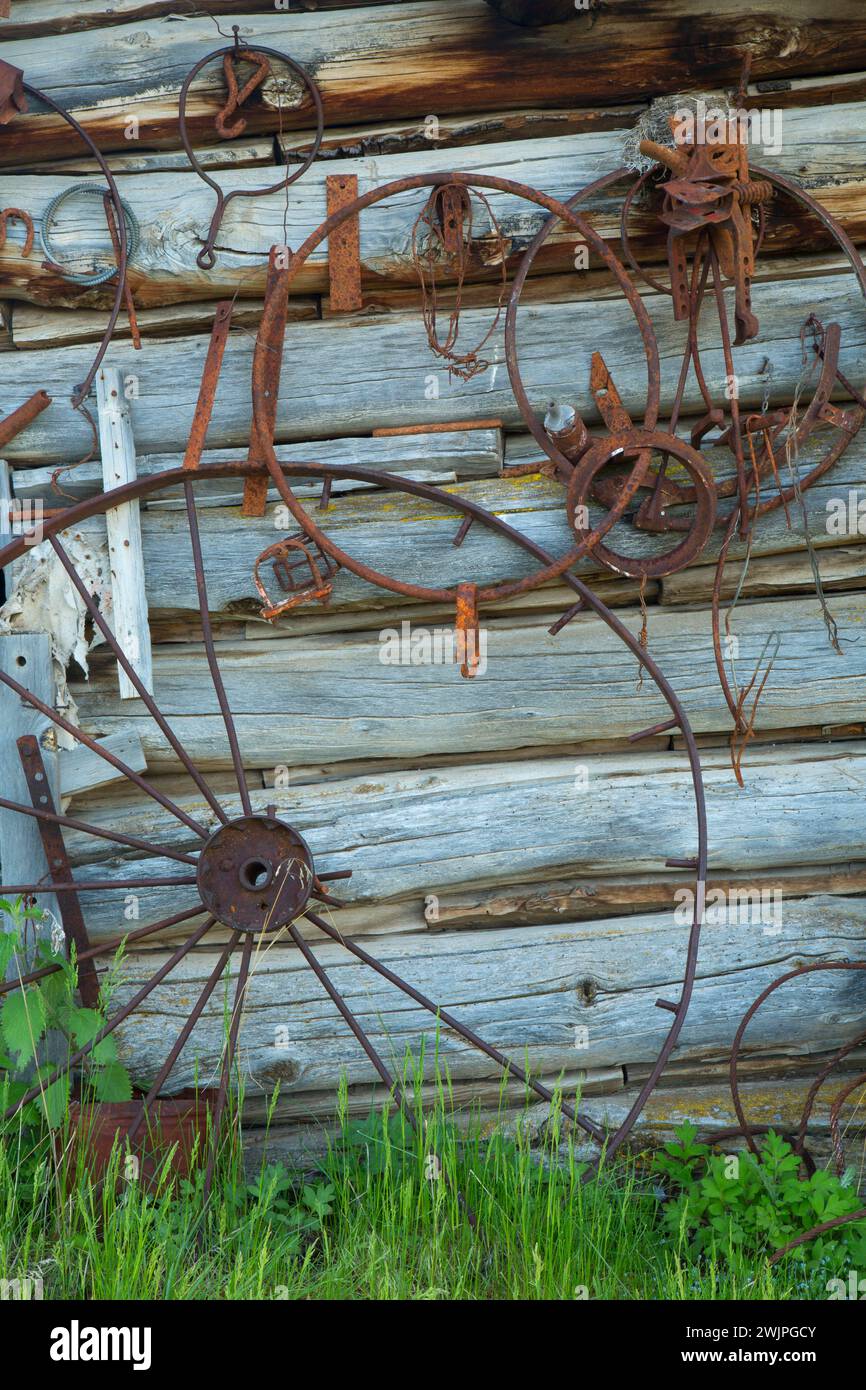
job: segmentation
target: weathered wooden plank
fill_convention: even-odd
[[[637,777],[634,753],[513,761],[364,776],[307,785],[250,790],[254,807],[273,803],[307,837],[321,870],[351,869],[354,877],[340,885],[339,898],[359,908],[366,904],[373,923],[383,901],[415,900],[420,909],[438,894],[516,883],[655,877],[667,886],[673,877],[664,860],[695,854],[696,834],[689,773],[681,752],[643,752]],[[701,759],[708,801],[710,874],[771,877],[775,871],[800,866],[848,865],[862,860],[866,818],[861,790],[866,764],[860,743],[750,749],[746,789],[737,788],[726,750],[710,750]],[[115,857],[90,837],[69,834],[68,845],[81,882],[144,876],[177,877],[182,866],[161,858]],[[200,843],[157,805],[131,799],[122,801],[124,829],[149,841],[158,850],[164,845],[198,849]],[[85,895],[89,930],[104,937],[123,929],[123,889]],[[192,888],[180,887],[140,890],[141,920],[155,921],[197,901]],[[85,809],[92,824],[117,825],[118,802],[104,801]],[[178,802],[214,829],[216,821],[199,796],[186,795]],[[222,797],[230,814],[240,814],[238,797]],[[191,732],[185,724],[171,723],[183,736]]]
[[[503,91],[518,91],[525,106],[561,106],[598,100],[617,102],[690,85],[729,85],[738,79],[742,58],[742,9],[739,0],[719,0],[696,11],[693,0],[644,0],[637,25],[631,4],[606,5],[602,11],[582,14],[570,25],[534,31],[503,23],[477,0],[434,0],[430,3],[394,4],[292,16],[292,56],[314,73],[323,93],[328,124],[332,126],[417,115],[501,109]],[[211,20],[174,15],[60,36],[49,47],[25,38],[6,43],[7,60],[27,70],[30,80],[77,113],[103,149],[124,148],[124,116],[132,111],[139,116],[142,145],[177,144],[177,95],[183,76],[217,41]],[[845,0],[817,12],[810,0],[764,0],[749,18],[754,78],[848,71],[866,65],[866,32],[859,0]],[[15,122],[3,146],[8,163],[20,161],[22,149],[53,157],[69,144],[56,119],[34,115]],[[275,13],[254,15],[243,24],[244,38],[277,47],[286,42],[286,15]],[[192,137],[201,143],[222,100],[216,75],[192,104]],[[249,135],[280,128],[279,114],[266,100],[250,118]],[[307,110],[282,112],[283,128],[309,125]],[[107,97],[101,76],[111,71],[114,89]]]
[[[84,745],[79,744],[72,748],[61,749],[58,753],[59,780],[60,794],[66,800],[97,788],[116,783],[122,776],[106,760]],[[147,766],[138,732],[131,730],[118,732],[101,741],[105,748],[123,761],[136,772],[144,772]]]
[[[482,672],[472,683],[461,680],[456,664],[436,660],[432,644],[421,664],[409,665],[411,629],[316,635],[294,640],[228,642],[220,648],[221,671],[247,766],[351,759],[372,742],[392,758],[558,746],[563,741],[624,737],[670,717],[668,707],[650,680],[639,687],[636,658],[597,617],[583,613],[554,638],[537,622],[498,619],[483,626]],[[860,639],[866,604],[863,594],[839,593],[831,601],[842,653],[831,649],[816,599],[742,603],[731,626],[738,643],[734,670],[743,684],[778,645],[773,668],[762,695],[756,723],[758,730],[805,724],[847,724],[861,719],[866,699],[866,652]],[[649,616],[649,647],[674,689],[684,691],[691,726],[698,732],[728,731],[731,719],[717,677],[707,612],[659,609]],[[205,766],[224,763],[229,753],[202,649],[172,646],[154,652],[154,684],[162,712],[178,719],[193,757]],[[165,740],[135,700],[118,705],[111,662],[96,653],[90,682],[70,685],[86,730],[106,732],[128,721],[140,734],[149,765],[172,758]],[[620,610],[619,616],[637,637],[642,625],[640,610]],[[405,664],[389,664],[399,660],[399,642],[405,641]]]
[[[327,532],[351,554],[376,567],[386,558],[389,571],[410,582],[452,584],[470,577],[492,581],[525,576],[535,567],[531,559],[509,542],[476,525],[462,549],[453,548],[456,513],[398,493],[371,493],[334,496],[324,519]],[[199,515],[211,613],[226,620],[258,619],[260,604],[251,579],[255,559],[287,522],[276,509],[260,520],[239,517],[236,507],[204,505]],[[198,600],[191,573],[184,517],[147,506],[142,514],[147,596],[152,618],[196,623]],[[545,478],[527,476],[470,481],[447,488],[493,510],[552,553],[561,555],[571,543],[560,486]],[[862,543],[858,509],[838,505],[863,486],[866,437],[856,440],[832,471],[804,495],[809,534],[816,549]],[[257,636],[377,626],[379,610],[409,607],[396,596],[375,588],[344,570],[337,575],[330,609],[314,605],[295,612],[272,628],[258,625]],[[790,531],[781,508],[756,523],[752,544],[753,564],[760,556],[802,553],[805,545],[802,517],[795,509]],[[397,440],[343,440],[329,445],[326,457],[346,461],[353,456],[399,469]],[[629,554],[658,555],[670,547],[670,538],[636,531],[625,522],[615,529],[613,543]],[[593,560],[584,560],[578,570],[600,588],[598,594],[619,604],[634,601],[634,586],[617,582]],[[559,585],[502,606],[501,612],[530,613],[569,607],[572,601]],[[50,502],[50,471],[18,469],[15,490],[27,499],[29,477],[38,479],[33,491]],[[99,517],[75,529],[95,548],[105,550],[105,524]],[[63,488],[87,490],[88,466],[63,475]],[[201,484],[204,502],[226,500],[225,483]],[[707,564],[717,558],[722,532],[715,531],[701,557]],[[742,564],[745,544],[736,539],[730,548],[731,565]],[[280,446],[280,456],[307,454],[318,446]],[[424,605],[415,615],[418,622],[446,616]],[[434,451],[446,436],[429,435],[429,445]],[[486,467],[483,449],[479,466]]]
[[[535,304],[574,303],[584,300],[601,301],[620,299],[621,292],[607,271],[591,265],[577,277],[570,266],[568,271],[529,275],[521,296],[521,305],[524,310]],[[829,274],[851,277],[850,264],[841,254],[825,250],[801,255],[782,253],[758,257],[753,284],[759,285],[784,279],[816,278]],[[419,305],[416,289],[385,282],[365,288],[365,314],[417,313]],[[492,281],[467,282],[461,293],[461,307],[491,310],[497,306],[501,288]],[[654,247],[650,246],[643,261],[652,262],[652,275],[663,284],[669,284],[667,265],[654,262]],[[448,313],[457,299],[453,285],[443,284],[439,301],[442,313]],[[329,296],[323,295],[320,300],[321,316],[326,319],[331,313]],[[642,280],[636,287],[642,298],[651,293]]]
[[[468,382],[449,383],[447,372],[437,370],[418,316],[399,315],[382,320],[325,321],[288,327],[275,435],[280,442],[360,434],[378,427],[500,418],[509,429],[522,427],[504,365],[501,323],[485,349],[492,366]],[[645,409],[646,385],[639,335],[627,303],[605,302],[603,315],[592,300],[570,304],[533,305],[521,315],[518,340],[526,390],[540,408],[553,397],[579,401],[589,420],[597,419],[588,390],[591,352],[601,350],[628,410],[638,419]],[[817,302],[824,321],[839,321],[843,337],[842,366],[858,376],[857,362],[866,342],[866,314],[847,277],[831,276],[758,285],[753,302],[763,325],[760,340],[738,349],[737,368],[742,409],[760,406],[767,383],[768,361],[772,367],[772,402],[791,401],[802,371],[799,329]],[[136,440],[141,454],[181,452],[188,438],[208,339],[199,337],[152,340],[141,355],[123,342],[112,345],[106,362],[141,381],[139,398],[131,402]],[[43,379],[52,381],[53,403],[5,449],[9,460],[45,464],[83,456],[92,444],[86,422],[68,409],[68,398],[82,374],[81,348],[62,348],[42,354]],[[208,439],[210,446],[247,448],[251,425],[250,379],[253,338],[242,334],[229,337]],[[657,331],[662,372],[662,415],[671,407],[684,345],[684,325],[672,322],[667,296],[651,295],[644,299]],[[1,405],[18,403],[33,390],[33,361],[27,352],[4,355]],[[702,363],[712,390],[721,394],[725,380],[723,352],[711,324]],[[469,309],[463,317],[467,341],[476,339],[490,326],[490,311]],[[684,414],[700,414],[703,403],[693,379],[685,391]],[[568,341],[568,353],[556,351],[556,344]]]
[[[744,597],[766,597],[797,593],[815,593],[815,579],[810,557],[805,555],[765,556],[752,559],[744,581],[742,563],[725,564],[721,591],[723,599],[730,599],[737,591]],[[823,549],[818,563],[822,587],[827,592],[866,588],[866,550],[859,546]],[[661,603],[708,603],[712,595],[716,568],[702,565],[686,570],[661,581]]]
[[[422,124],[416,119],[352,128],[326,129],[318,159],[361,159],[413,152],[429,152],[430,148],[447,149],[517,140],[557,137],[593,130],[622,130],[630,126],[646,107],[644,102],[586,108],[576,106],[561,110],[535,109],[506,110],[476,114],[426,117]],[[300,163],[311,141],[312,132],[295,131],[275,137],[285,163]]]
[[[137,302],[146,307],[190,299],[263,294],[269,244],[285,240],[296,248],[326,216],[325,178],[329,172],[358,175],[360,194],[401,176],[456,168],[518,180],[563,200],[601,174],[622,164],[624,130],[590,129],[582,133],[466,147],[454,152],[430,142],[419,153],[319,162],[295,188],[287,210],[283,193],[231,203],[222,224],[216,268],[205,273],[195,264],[212,212],[213,192],[190,171],[117,176],[120,188],[139,220],[142,236],[130,271]],[[775,143],[753,149],[753,161],[806,184],[857,240],[866,237],[863,190],[864,142],[858,102],[779,112]],[[376,292],[387,286],[418,288],[409,250],[412,228],[429,193],[423,188],[366,209],[360,220],[362,269],[365,286]],[[0,254],[0,268],[8,275],[9,295],[55,306],[110,304],[110,291],[86,292],[44,268],[40,257],[21,258],[18,241],[11,238]],[[827,245],[817,226],[784,197],[771,205],[766,243],[767,251],[806,251]],[[494,194],[490,202],[505,237],[510,267],[514,265],[547,214],[542,209],[507,194]],[[67,209],[54,239],[61,248],[99,244],[107,238],[100,206],[79,199]],[[38,217],[69,176],[15,175],[8,195]],[[628,183],[586,203],[596,230],[608,241],[618,243],[620,207]],[[497,282],[501,275],[498,262],[490,265],[490,223],[485,209],[479,204],[472,224],[478,252],[468,278]],[[536,260],[535,272],[573,272],[575,232],[552,236]],[[665,258],[663,230],[654,215],[637,207],[631,228],[637,245],[655,261]],[[328,244],[325,240],[300,270],[294,288],[301,293],[328,291]],[[232,187],[260,189],[263,171],[254,167],[234,171]]]
[[[295,462],[324,457],[335,464],[371,467],[397,473],[413,472],[465,478],[496,476],[501,470],[504,450],[502,432],[496,428],[425,432],[403,436],[345,438],[307,443],[278,445],[277,456],[280,462]],[[54,469],[25,469],[13,470],[12,481],[15,497],[40,500],[58,505],[58,493],[53,484]],[[76,499],[102,492],[101,470],[94,462],[81,465],[62,477],[63,492]],[[228,479],[196,483],[196,497],[239,506],[244,485]],[[142,455],[137,460],[139,477],[181,467],[182,454]],[[238,458],[238,449],[206,450],[202,455],[202,466]],[[144,504],[151,507],[162,497],[181,496],[178,485]],[[269,490],[268,499],[272,504],[280,498],[275,488]]]
[[[491,889],[470,888],[458,894],[439,894],[424,911],[429,927],[443,929],[518,926],[607,917],[613,913],[654,911],[671,908],[676,901],[675,894],[682,886],[682,877],[672,874],[667,881],[651,874],[620,879],[568,880],[553,883],[513,885]],[[747,875],[715,873],[708,878],[708,918],[712,919],[723,896],[742,889],[767,893],[769,902],[775,889],[787,900],[813,894],[853,894],[866,890],[866,865],[843,865],[839,866],[773,869]]]
[[[112,0],[111,4],[95,3],[91,0],[30,0],[16,0],[15,16],[2,27],[3,38],[34,38],[108,27],[161,16],[168,16],[181,20],[195,13],[198,7],[194,5],[186,11],[178,8],[178,0]],[[284,9],[300,10],[328,10],[391,3],[391,0],[285,0],[272,6],[275,10]],[[208,0],[207,12],[213,15],[240,15],[254,14],[261,9],[261,0]]]
[[[597,923],[506,931],[381,938],[371,953],[502,1051],[545,1073],[624,1066],[653,1060],[670,1025],[669,1015],[655,1006],[660,993],[670,992],[683,973],[684,930],[668,913]],[[736,912],[705,936],[699,975],[677,1056],[723,1060],[745,1008],[780,971],[800,960],[843,960],[857,953],[866,933],[866,903],[861,899],[808,899],[787,906],[777,930],[743,922]],[[370,1084],[376,1073],[297,950],[276,948],[259,956],[247,995],[239,1046],[239,1063],[250,1083],[266,1088],[278,1082],[287,1093],[335,1086],[341,1074],[352,1084]],[[809,1055],[856,1034],[866,1000],[866,982],[851,973],[817,973],[783,998],[774,995],[752,1024],[747,1049]],[[426,1076],[434,1074],[436,1021],[339,946],[324,939],[316,953],[365,1030],[386,1056],[403,1059],[408,1048],[417,1058],[422,1037],[427,1039]],[[150,996],[147,1011],[135,1014],[117,1030],[121,1054],[139,1084],[155,1073],[184,1014],[184,1000],[195,997],[213,966],[212,952],[186,958]],[[223,1010],[220,998],[208,1006],[170,1081],[170,1089],[180,1089],[216,1069],[223,1040]],[[437,1052],[451,1074],[460,1079],[498,1076],[497,1066],[446,1028],[440,1028]],[[159,956],[128,957],[128,978],[115,996],[120,1002],[152,971]]]
[[[276,1109],[281,1121],[266,1129],[267,1106],[249,1093],[244,1113],[244,1161],[251,1180],[255,1181],[263,1162],[280,1162],[319,1169],[319,1164],[341,1131],[331,1090],[318,1097],[281,1098]],[[632,1142],[637,1148],[670,1141],[677,1125],[698,1119],[702,1133],[730,1128],[738,1123],[725,1079],[682,1086],[668,1084],[675,1067],[670,1063],[662,1084],[656,1089],[638,1120]],[[457,1132],[487,1135],[497,1131],[513,1132],[518,1124],[524,1134],[540,1133],[548,1120],[550,1108],[540,1102],[527,1106],[524,1093],[515,1087],[500,1106],[497,1097],[487,1098],[485,1083],[478,1081],[456,1085],[452,1121]],[[794,1079],[745,1082],[742,1088],[744,1106],[756,1125],[773,1125],[780,1133],[795,1133],[812,1077],[812,1071]],[[582,1112],[614,1129],[627,1113],[639,1092],[631,1085],[617,1096],[611,1086],[604,1101],[582,1086]],[[347,1105],[351,1118],[365,1118],[384,1103],[382,1089],[349,1087]],[[811,1121],[809,1150],[819,1163],[832,1164],[826,1108]],[[825,1087],[827,1108],[850,1077],[833,1077]],[[576,1078],[566,1074],[560,1086],[567,1097],[577,1088]],[[316,1120],[305,1123],[303,1108],[308,1102],[315,1107]],[[591,1158],[593,1148],[580,1138],[576,1149]],[[539,1077],[555,1090],[558,1076]],[[725,1150],[736,1151],[742,1145],[734,1140]],[[862,1098],[855,1091],[851,1105],[862,1104]],[[431,1087],[421,1091],[424,1105]],[[435,1106],[435,1096],[429,1095],[429,1106]]]
[[[139,501],[134,500],[106,510],[105,517],[111,581],[111,625],[120,649],[148,693],[153,694],[152,656],[148,619]],[[98,419],[104,491],[134,482],[136,478],[135,446],[123,381],[117,370],[103,366],[97,374]],[[121,700],[138,699],[137,687],[118,661],[116,668]]]
[[[279,1135],[284,1135],[283,1126],[300,1126],[306,1135],[315,1127],[323,1138],[335,1116],[335,1090],[332,1086],[321,1091],[281,1092],[273,1112],[273,1120]],[[456,1111],[471,1107],[498,1110],[501,1102],[506,1118],[525,1102],[525,1086],[520,1082],[481,1077],[464,1081],[454,1080],[448,1089]],[[560,1077],[547,1078],[552,1090],[559,1083],[564,1093],[591,1096],[612,1094],[624,1088],[623,1069],[614,1067],[587,1071],[577,1068]],[[359,1085],[348,1087],[347,1110],[352,1120],[364,1119],[386,1102],[381,1085]],[[245,1132],[251,1130],[253,1136],[266,1119],[267,1098],[253,1090],[245,1096],[243,1120]],[[436,1082],[422,1082],[419,1087],[408,1086],[408,1092],[415,1095],[425,1109],[433,1108],[436,1101]]]
[[[277,145],[272,137],[266,136],[258,139],[244,140],[197,148],[194,152],[199,163],[211,172],[221,169],[233,169],[255,165],[275,165]],[[114,174],[133,174],[172,170],[187,172],[191,166],[184,150],[134,151],[107,155],[106,162]],[[43,175],[54,174],[66,176],[92,176],[94,172],[93,157],[77,151],[67,158],[22,166],[15,171],[19,174],[35,173]]]
[[[54,309],[18,301],[11,312],[11,331],[15,348],[24,350],[100,341],[105,330],[105,310],[68,308]],[[206,300],[137,309],[138,327],[143,338],[210,333],[216,307],[214,302]],[[234,328],[255,332],[261,317],[261,306],[257,301],[237,300],[231,320]],[[312,322],[319,317],[317,300],[306,295],[291,298],[288,317],[290,322]],[[114,337],[121,340],[130,338],[129,322],[125,315],[120,315]]]

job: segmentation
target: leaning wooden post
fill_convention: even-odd
[[[108,549],[111,569],[112,629],[125,655],[149,693],[153,693],[152,660],[145,584],[139,502],[135,500],[106,511]],[[96,379],[99,427],[104,490],[107,491],[137,479],[135,450],[128,404],[124,394],[121,374],[117,369],[103,366]],[[120,698],[137,699],[138,693],[124,671],[118,666]]]

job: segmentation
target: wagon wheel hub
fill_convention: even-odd
[[[197,876],[199,892],[206,909],[224,925],[245,932],[273,932],[292,923],[306,908],[314,883],[313,861],[311,851],[302,836],[288,825],[271,815],[237,818],[220,827],[208,840],[200,855]]]

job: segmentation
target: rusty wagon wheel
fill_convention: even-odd
[[[239,962],[221,1069],[206,1180],[209,1192],[255,951],[284,934],[297,947],[363,1049],[380,1079],[401,1104],[401,1087],[296,925],[301,917],[436,1018],[442,1029],[476,1048],[543,1099],[554,1100],[551,1091],[447,1010],[412,986],[318,914],[315,903],[337,904],[323,885],[348,874],[320,869],[306,840],[275,805],[254,806],[246,781],[240,743],[217,656],[208,607],[207,569],[195,500],[198,484],[221,478],[246,479],[265,470],[260,464],[229,462],[153,474],[73,505],[45,520],[43,542],[63,569],[73,592],[202,798],[185,807],[29,689],[25,670],[16,677],[0,670],[0,681],[21,701],[81,745],[88,747],[174,819],[177,838],[158,844],[107,824],[96,824],[62,813],[52,801],[38,741],[28,737],[18,743],[32,805],[0,797],[0,808],[37,820],[49,869],[38,882],[1,885],[0,893],[35,900],[46,893],[56,895],[68,950],[77,956],[80,990],[86,1004],[98,1002],[100,964],[122,944],[132,946],[169,929],[185,931],[185,938],[132,996],[112,1012],[99,1032],[7,1112],[7,1119],[86,1059],[91,1050],[141,1007],[178,964],[220,924],[230,935],[142,1101],[128,1140],[134,1142],[232,959]],[[224,723],[226,742],[236,776],[240,815],[218,797],[159,707],[159,689],[151,697],[127,657],[93,591],[92,581],[80,573],[69,551],[78,527],[126,501],[143,500],[168,489],[182,492],[203,639],[214,692]],[[675,1045],[686,1016],[695,976],[706,879],[707,833],[703,786],[695,741],[680,702],[652,658],[612,612],[574,575],[564,577],[583,605],[600,617],[635,654],[670,708],[672,719],[635,737],[674,727],[682,730],[690,767],[696,818],[696,858],[669,861],[669,865],[695,870],[695,913],[684,949],[683,979],[678,1001],[656,1001],[674,1016],[655,1063],[628,1115],[613,1134],[565,1102],[563,1112],[611,1154],[630,1131]],[[189,907],[93,945],[89,940],[79,898],[80,894],[169,887],[190,893]],[[545,566],[552,557],[496,515],[428,484],[358,466],[293,463],[278,466],[291,478],[357,480],[411,493],[468,517],[512,541]],[[141,858],[166,858],[177,864],[177,874],[152,876],[137,867],[122,878],[75,877],[62,831],[73,831],[109,842]],[[60,967],[48,964],[0,986],[1,994],[21,988]],[[0,571],[23,555],[29,538],[19,536],[0,551]],[[211,566],[223,558],[211,551]]]

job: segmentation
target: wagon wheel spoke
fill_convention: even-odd
[[[414,1129],[418,1127],[415,1117],[407,1102],[401,1083],[394,1077],[342,995],[333,984],[328,975],[294,924],[289,929],[289,934],[345,1021],[389,1091],[405,1111]]]
[[[35,896],[73,890],[79,892],[109,891],[115,889],[138,889],[162,886],[188,886],[197,884],[196,876],[186,876],[177,878],[159,877],[144,879],[127,879],[91,881],[65,881],[29,884],[0,885],[0,894],[28,896]]]
[[[199,903],[194,907],[175,915],[130,931],[80,953],[78,960],[94,960],[102,956],[106,956],[131,942],[141,940],[173,927],[200,915],[204,910],[203,905]],[[39,980],[59,971],[63,966],[51,963],[38,968],[5,983],[0,983],[0,996]]]
[[[210,674],[226,730],[244,815],[252,816],[252,809],[235,726],[216,656],[209,611],[206,582],[193,487],[190,481],[186,479],[184,486],[186,510],[193,556],[203,637]]]
[[[492,1059],[507,1072],[513,1075],[549,1103],[555,1100],[554,1094],[541,1083],[535,1080],[523,1069],[442,1008],[394,973],[351,940],[347,939],[311,910],[305,916],[327,935],[395,986],[476,1048]],[[562,1100],[559,1107],[567,1117],[582,1128],[601,1144],[606,1140],[605,1131],[592,1121],[581,1115]]]
[[[208,917],[173,953],[170,957],[126,1004],[119,1009],[90,1040],[74,1053],[47,1078],[28,1090],[3,1116],[4,1120],[12,1119],[26,1104],[38,1097],[69,1072],[92,1051],[95,1046],[109,1036],[170,973],[185,955],[199,942],[215,923],[214,917]]]
[[[50,543],[84,604],[91,618],[109,645],[116,660],[136,690],[152,718],[166,738],[174,752],[221,821],[226,822],[227,816],[215,795],[165,718],[137,672],[128,659],[119,642],[57,536],[50,536]]]
[[[207,1201],[213,1180],[223,1114],[225,1109],[232,1066],[235,1054],[245,994],[249,978],[254,940],[253,933],[247,933],[243,945],[227,1041],[224,1047],[220,1083],[212,1123],[212,1143],[207,1166],[204,1187],[204,1200]]]
[[[333,984],[328,975],[294,924],[288,929],[293,940],[361,1046],[389,1091],[394,1097],[414,1130],[418,1132],[417,1120],[408,1102],[401,1082],[394,1077],[343,996]],[[476,1226],[476,1217],[461,1191],[456,1190],[456,1196],[472,1227]],[[453,1185],[446,1177],[449,1187]]]
[[[140,850],[145,855],[157,857],[166,857],[195,866],[197,861],[194,855],[168,847],[161,847],[134,836],[115,831],[111,831],[83,820],[43,809],[31,807],[21,803],[0,797],[0,809],[9,810],[87,834]]]
[[[7,673],[0,669],[0,681],[16,694],[23,703],[32,707],[70,735],[77,741],[99,755],[124,777],[137,786],[200,837],[206,839],[209,833],[206,827],[189,815],[122,760],[77,726],[66,719]]]
[[[232,953],[243,934],[235,930],[221,954],[175,1042],[142,1102],[140,1112],[128,1130],[126,1140],[131,1145],[184,1048],[220,979]]]

